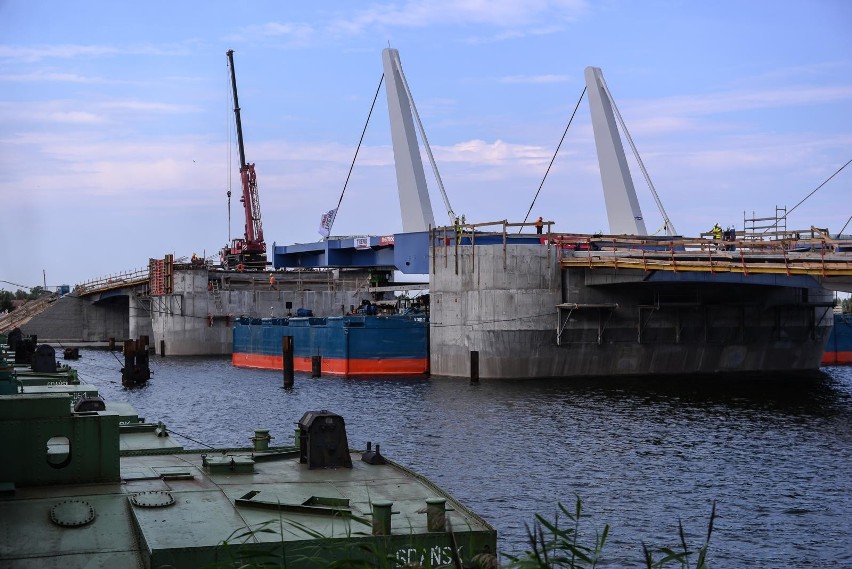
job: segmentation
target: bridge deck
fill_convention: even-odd
[[[841,241],[824,238],[814,239],[751,240],[722,241],[717,239],[695,238],[648,239],[630,237],[571,235],[560,235],[550,239],[561,251],[561,266],[566,267],[637,269],[648,271],[697,272],[722,273],[804,275],[823,277],[852,277],[852,241]]]

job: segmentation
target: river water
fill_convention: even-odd
[[[664,381],[635,380],[587,381],[560,380],[484,381],[474,386],[466,379],[347,379],[296,374],[294,389],[284,391],[280,372],[237,369],[223,358],[151,358],[152,379],[146,387],[129,390],[121,387],[119,354],[85,348],[75,366],[83,381],[97,385],[106,399],[128,401],[149,421],[162,420],[184,446],[249,446],[255,428],[269,428],[275,444],[291,444],[294,425],[305,411],[326,409],[345,417],[350,447],[365,448],[367,440],[381,445],[382,453],[430,478],[485,518],[497,529],[500,552],[521,553],[526,547],[526,523],[533,523],[535,512],[552,519],[559,501],[572,508],[578,495],[584,504],[579,541],[592,546],[596,532],[611,525],[604,566],[643,567],[642,543],[652,548],[679,546],[678,521],[682,522],[688,545],[695,550],[703,544],[714,500],[717,512],[708,555],[712,567],[852,567],[852,367],[826,367],[812,377],[721,383],[682,378]]]

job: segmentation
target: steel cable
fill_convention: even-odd
[[[526,223],[548,175],[564,140],[575,116],[587,88],[585,86],[576,104],[573,112],[565,129],[558,145],[549,164],[529,209],[522,223]],[[518,232],[521,233],[524,227],[521,227]]]

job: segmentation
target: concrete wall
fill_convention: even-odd
[[[273,290],[264,276],[259,276],[255,284],[240,283],[240,290],[211,290],[208,286],[211,277],[205,268],[176,271],[174,277],[174,294],[151,298],[152,343],[158,354],[173,355],[226,355],[232,353],[233,321],[238,316],[267,317],[288,315],[287,302],[292,303],[291,313],[300,308],[310,309],[317,316],[341,315],[371,296],[364,291],[336,290],[333,282],[319,285],[315,283],[309,286],[319,290],[307,290],[306,285],[297,281],[289,282],[279,282],[275,287],[287,290]]]
[[[430,320],[431,374],[441,376],[468,376],[470,351],[480,351],[480,373],[482,377],[523,377],[539,373],[530,368],[545,364],[533,361],[544,337],[551,337],[555,328],[555,307],[561,300],[561,281],[555,250],[544,245],[508,245],[504,256],[502,246],[462,246],[457,249],[440,247],[436,254],[435,270],[430,275]]]
[[[93,305],[89,299],[67,295],[60,298],[42,313],[35,316],[20,329],[26,334],[36,334],[40,341],[107,341],[110,337],[120,341],[130,337],[127,314],[128,310],[127,297],[118,297]]]
[[[817,369],[831,325],[830,294],[807,277],[743,277],[741,282],[721,282],[721,277],[710,276],[706,282],[655,282],[652,274],[640,270],[560,269],[554,250],[539,244],[503,246],[438,247],[430,279],[431,301],[431,374],[439,376],[469,376],[471,351],[479,351],[479,375],[483,378],[561,377],[806,370]],[[578,303],[581,308],[558,315],[557,303]],[[557,346],[557,328],[563,329]]]

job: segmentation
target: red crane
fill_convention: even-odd
[[[248,164],[246,162],[233,58],[234,50],[228,50],[227,55],[229,63],[234,104],[234,109],[239,152],[240,156],[240,169],[242,188],[242,195],[240,199],[244,206],[245,218],[245,230],[243,238],[234,238],[231,243],[223,248],[220,253],[220,258],[223,268],[240,270],[251,269],[264,269],[267,264],[266,245],[264,241],[256,175],[254,163]]]

